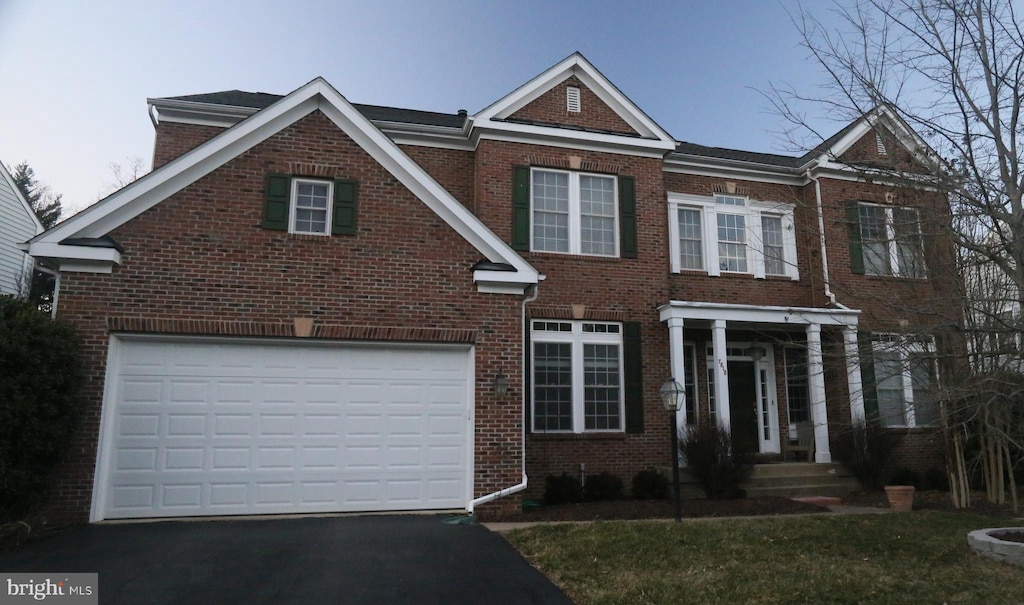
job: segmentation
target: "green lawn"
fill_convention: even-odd
[[[537,526],[507,533],[507,539],[580,605],[667,603],[908,603],[921,604],[966,603],[1005,604],[1024,603],[1024,570],[976,556],[967,545],[966,534],[973,529],[1018,525],[1024,522],[980,516],[922,511],[905,514],[782,517],[753,520],[688,521],[681,524],[666,522],[610,522]]]

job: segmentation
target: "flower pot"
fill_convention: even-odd
[[[908,512],[912,510],[915,487],[906,485],[891,485],[884,488],[886,492],[889,503],[894,512]]]

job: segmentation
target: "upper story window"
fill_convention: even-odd
[[[919,278],[926,277],[919,211],[914,208],[886,206],[855,201],[848,207],[852,272],[860,274]]]
[[[531,180],[531,213],[532,249],[537,251],[606,256],[618,256],[617,195],[616,179],[610,176],[533,168]]]
[[[623,345],[622,325],[613,322],[550,321],[531,321],[533,397],[533,431],[541,432],[623,431],[625,416]]]
[[[790,205],[759,201],[733,195],[718,195],[713,198],[669,193],[670,221],[670,243],[673,272],[684,270],[705,271],[710,275],[729,273],[751,274],[759,278],[771,275],[799,279],[796,263],[796,245],[793,222],[794,207]]]
[[[330,180],[315,179],[282,174],[268,174],[266,182],[263,223],[263,228],[299,234],[326,235],[355,235],[358,183],[353,180],[342,179]]]
[[[330,235],[330,221],[328,220],[332,213],[333,183],[328,181],[319,181],[300,179],[293,179],[292,183],[291,206],[291,223],[288,230],[293,233],[307,234]]]

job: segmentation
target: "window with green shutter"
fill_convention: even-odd
[[[266,185],[263,227],[267,229],[286,230],[291,233],[314,235],[354,235],[356,231],[358,184],[355,180],[340,179],[335,181],[312,178],[298,177],[286,174],[271,173],[267,176]]]
[[[614,257],[635,258],[637,253],[635,182],[633,178],[542,168],[519,166],[513,170],[512,245],[515,250]]]

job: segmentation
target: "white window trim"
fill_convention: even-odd
[[[531,410],[531,430],[536,433],[625,433],[625,393],[623,325],[615,322],[567,320],[551,320],[535,319],[530,322],[531,337],[530,356],[530,376],[535,378],[534,354],[533,343],[569,343],[571,347],[572,379],[572,430],[537,430],[533,386],[531,386],[530,402]],[[585,344],[613,344],[619,347],[619,429],[585,429],[585,409],[584,360],[583,349]],[[572,323],[572,332],[534,331],[534,321],[558,323]],[[583,324],[618,325],[618,333],[583,332]]]
[[[762,213],[782,218],[783,251],[785,272],[784,276],[796,281],[800,279],[797,264],[797,254],[794,219],[795,205],[747,199],[746,206],[718,205],[714,197],[668,192],[670,255],[672,273],[682,273],[680,255],[678,213],[679,208],[700,210],[702,214],[702,248],[705,271],[709,276],[719,276],[723,274],[751,275],[758,279],[766,279],[761,218]],[[748,272],[733,272],[721,270],[719,263],[717,226],[718,213],[745,215]]]
[[[334,182],[329,180],[320,179],[298,178],[292,178],[289,205],[289,224],[288,229],[289,233],[305,235],[332,236],[334,189]],[[298,187],[300,183],[316,185],[327,185],[327,202],[324,232],[304,231],[300,231],[296,229],[297,213],[297,209]]]
[[[938,425],[918,425],[916,421],[912,380],[910,362],[910,357],[915,354],[934,353],[934,342],[907,342],[904,336],[896,334],[875,334],[872,339],[872,350],[874,355],[880,352],[896,353],[899,357],[901,374],[905,424],[886,424],[886,428],[911,428],[926,427],[931,428]],[[930,384],[933,389],[937,388],[939,384]],[[877,389],[877,375],[875,388]]]
[[[535,252],[547,254],[564,254],[616,258],[620,256],[620,227],[618,179],[612,175],[606,174],[561,170],[539,167],[530,169],[530,249]],[[533,177],[536,172],[542,172],[562,174],[568,175],[568,223],[569,251],[534,250],[534,204]],[[613,220],[614,230],[613,235],[614,253],[609,255],[582,252],[582,229],[580,187],[580,179],[583,175],[611,180],[613,187]]]
[[[899,277],[910,279],[925,279],[927,275],[927,269],[923,247],[923,237],[920,226],[920,209],[912,207],[894,206],[864,202],[858,202],[858,207],[871,207],[882,208],[885,213],[886,245],[888,255],[889,273],[885,274],[869,273],[866,261],[864,267],[866,275]],[[903,273],[903,269],[900,265],[894,219],[894,212],[897,209],[914,212],[917,216],[917,235],[922,246],[920,257],[921,264],[920,269],[922,275],[908,275]],[[861,220],[858,215],[858,228],[861,228],[860,224]]]

